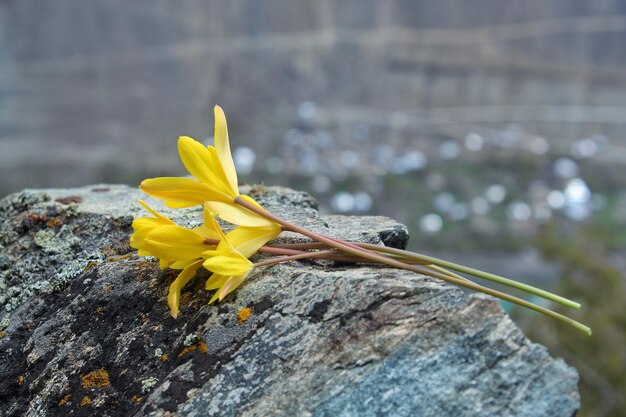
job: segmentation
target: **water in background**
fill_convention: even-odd
[[[624,327],[617,318],[626,314],[619,300],[626,296],[622,258],[626,248],[626,47],[626,3],[619,1],[572,2],[568,0],[516,2],[477,0],[469,8],[464,0],[400,1],[206,1],[141,0],[130,2],[3,0],[0,6],[0,196],[27,187],[65,187],[97,182],[138,183],[143,177],[185,174],[176,156],[176,139],[181,133],[211,143],[213,104],[221,104],[228,117],[234,155],[242,180],[306,189],[317,197],[324,211],[351,214],[383,213],[410,226],[412,248],[557,289],[588,303],[586,321],[596,326],[599,345],[549,336],[569,331],[520,315],[520,322],[558,354],[575,363],[581,373],[585,415],[619,415],[626,383],[614,370],[626,367],[626,358],[615,352],[606,364],[593,357],[601,345],[624,346]]]

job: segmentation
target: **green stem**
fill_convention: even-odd
[[[405,259],[412,259],[422,263],[435,265],[471,275],[480,278],[518,289],[552,301],[570,308],[580,310],[581,304],[574,301],[558,295],[523,283],[493,274],[432,257],[400,249],[364,243],[353,243],[357,246],[374,251],[388,254]],[[303,250],[324,248],[320,243],[299,243],[301,244],[268,245],[272,247],[286,247]]]
[[[365,248],[403,257],[429,263],[471,275],[494,282],[512,287],[544,298],[574,309],[579,310],[581,306],[579,303],[553,293],[510,279],[457,264],[429,256],[414,253],[409,251],[364,243],[358,245]]]
[[[357,249],[351,245],[347,245],[335,240],[295,225],[247,202],[239,197],[237,197],[234,202],[294,232],[299,233],[326,244],[343,252],[351,254],[379,263],[383,263],[396,268],[407,270],[423,275],[426,271],[422,268],[407,264],[391,258],[370,251],[366,249]],[[591,335],[591,330],[586,326],[570,318],[553,311],[518,298],[471,282],[435,272],[428,271],[432,276],[457,285],[488,294],[533,310],[554,318],[582,331]]]

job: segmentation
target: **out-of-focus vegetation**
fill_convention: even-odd
[[[614,417],[623,416],[626,409],[626,297],[626,281],[623,271],[624,259],[615,259],[615,254],[610,251],[605,242],[612,241],[613,230],[606,225],[589,225],[574,233],[563,234],[559,222],[555,222],[538,234],[537,245],[546,258],[560,263],[563,268],[557,291],[564,296],[583,301],[585,310],[576,316],[594,329],[592,337],[584,337],[551,321],[537,317],[527,323],[526,332],[534,340],[548,346],[552,354],[563,358],[578,369],[581,377],[579,384],[582,398],[581,416],[598,417]]]

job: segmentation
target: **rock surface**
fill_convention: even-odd
[[[433,279],[387,268],[332,265],[310,261],[285,264],[256,270],[243,286],[219,305],[206,305],[211,294],[203,289],[204,272],[184,290],[180,318],[171,318],[165,301],[168,285],[176,275],[170,271],[160,272],[155,261],[137,257],[127,243],[132,218],[143,215],[134,200],[142,197],[138,191],[124,186],[101,185],[74,189],[25,191],[0,200],[0,399],[0,416],[264,416],[573,416],[579,407],[576,371],[561,360],[551,358],[544,347],[531,343],[503,312],[495,299],[469,294]],[[304,226],[346,239],[365,241],[403,247],[409,239],[405,227],[383,217],[319,216],[315,201],[307,194],[279,188],[252,187],[246,190],[272,211]],[[183,224],[196,224],[200,214],[194,210],[164,211]],[[247,320],[240,314],[245,307],[253,313]],[[289,233],[280,239],[299,239]]]

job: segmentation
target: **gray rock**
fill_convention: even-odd
[[[181,312],[177,321],[170,317],[165,300],[169,283],[176,277],[172,271],[159,271],[156,261],[138,257],[127,245],[131,219],[142,214],[134,200],[142,197],[138,191],[124,186],[101,185],[75,189],[25,191],[0,200],[0,241],[2,245],[0,295],[4,309],[0,316],[0,416],[53,416],[57,415],[152,416],[573,416],[579,407],[576,371],[559,359],[552,359],[544,347],[530,342],[490,296],[470,295],[435,279],[382,267],[341,265],[313,261],[288,263],[256,270],[242,287],[219,305],[206,305],[211,295],[202,286],[208,274],[203,272],[183,291]],[[338,237],[403,247],[408,237],[405,227],[383,217],[318,216],[315,201],[307,194],[280,188],[246,187],[266,208],[297,223]],[[161,210],[188,226],[199,222],[198,210]],[[253,313],[246,321],[237,317],[245,306]],[[298,236],[286,235],[282,240],[298,240]]]

